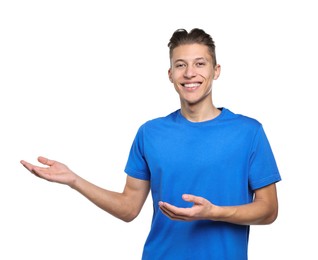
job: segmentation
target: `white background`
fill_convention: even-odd
[[[100,210],[79,194],[65,186],[38,179],[26,171],[18,162],[22,159],[35,163],[37,156],[42,155],[65,163],[83,177],[103,187],[118,191],[122,190],[126,176],[123,171],[132,140],[140,124],[149,119],[168,114],[179,107],[178,97],[167,77],[169,64],[167,44],[173,31],[179,28],[191,29],[195,27],[202,28],[212,35],[216,43],[217,58],[222,67],[221,77],[214,84],[214,98],[215,104],[255,118],[262,122],[272,146],[283,180],[277,184],[281,212],[276,222],[268,226],[252,226],[250,238],[250,259],[318,259],[317,246],[317,124],[317,45],[317,16],[315,0],[287,1],[190,1],[186,0],[162,1],[62,1],[8,1],[0,1],[0,160],[1,164],[0,177],[0,259],[30,259],[34,260],[67,259],[140,259],[143,245],[150,227],[152,207],[149,199],[136,221],[125,223]]]

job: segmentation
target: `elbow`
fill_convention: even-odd
[[[271,224],[276,221],[276,220],[278,216],[278,210],[277,210],[269,217],[267,222],[269,222],[266,224]]]
[[[261,224],[266,225],[267,225],[271,224],[275,222],[278,216],[278,208],[274,208],[276,209],[272,209],[270,213],[265,217],[261,223]]]
[[[121,217],[120,219],[125,222],[128,223],[133,221],[136,217],[130,216],[123,216],[125,217]]]
[[[121,220],[127,223],[131,222],[139,215],[139,211],[135,210],[133,210],[119,217]]]

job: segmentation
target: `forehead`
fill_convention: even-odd
[[[172,59],[173,61],[180,60],[186,60],[184,61],[191,60],[202,58],[207,60],[211,60],[211,56],[208,48],[206,45],[194,43],[195,44],[184,44],[177,47],[173,50],[172,55]]]

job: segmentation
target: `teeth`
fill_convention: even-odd
[[[189,88],[197,87],[201,84],[197,83],[192,83],[190,84],[184,84],[184,87]]]

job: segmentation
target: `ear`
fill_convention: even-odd
[[[170,82],[174,83],[173,82],[172,77],[171,69],[170,67],[168,71],[168,75]]]
[[[219,75],[220,77],[221,70],[221,66],[218,64],[217,64],[214,69],[214,80],[218,79]]]

